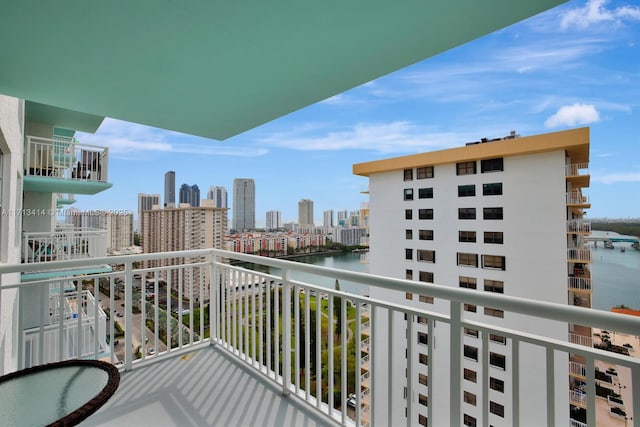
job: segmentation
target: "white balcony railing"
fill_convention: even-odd
[[[572,177],[579,176],[588,175],[588,168],[589,164],[587,163],[577,163],[573,164],[570,164],[566,165],[566,177]]]
[[[577,362],[571,361],[569,363],[569,372],[575,375],[581,376],[582,377],[586,377],[586,365]]]
[[[567,231],[570,232],[591,233],[591,222],[585,221],[579,219],[567,220]]]
[[[572,290],[591,291],[591,279],[587,278],[577,277],[572,276],[568,278],[568,288]]]
[[[59,227],[53,232],[23,232],[22,251],[22,258],[24,263],[35,263],[86,258],[97,258],[106,256],[107,242],[106,230],[102,230],[90,228]]]
[[[592,337],[590,337],[578,334],[573,333],[569,333],[569,342],[575,344],[586,347],[593,347],[593,341]]]
[[[32,136],[28,136],[24,154],[25,176],[42,176],[78,180],[107,182],[108,174],[108,163],[109,159],[108,148],[80,143],[74,138],[56,136],[52,139]]]
[[[283,394],[298,399],[339,423],[361,425],[376,418],[377,411],[388,413],[397,409],[386,407],[393,399],[379,398],[393,392],[386,377],[376,378],[377,369],[394,369],[394,380],[407,389],[406,405],[409,420],[417,420],[418,364],[414,359],[418,348],[427,355],[429,371],[448,370],[446,397],[434,406],[434,393],[429,393],[427,405],[430,417],[450,420],[447,425],[462,425],[461,409],[464,331],[471,328],[479,331],[477,354],[488,354],[494,334],[505,338],[509,373],[514,382],[532,368],[520,362],[522,346],[540,349],[547,354],[547,363],[541,362],[542,391],[514,386],[511,402],[527,406],[530,392],[545,398],[548,424],[567,410],[558,406],[555,399],[567,401],[567,389],[554,387],[558,357],[581,356],[586,362],[584,396],[587,425],[595,427],[596,361],[628,368],[634,378],[640,378],[640,359],[591,347],[590,337],[571,334],[567,340],[550,339],[526,329],[528,324],[549,321],[634,334],[640,329],[640,319],[613,313],[400,279],[395,279],[213,249],[54,262],[44,265],[52,269],[112,264],[115,271],[77,278],[87,289],[95,289],[93,310],[79,310],[71,321],[79,325],[92,324],[95,334],[86,336],[79,355],[122,362],[125,372],[145,365],[149,359],[159,360],[212,345],[236,358],[249,369],[281,389]],[[450,307],[446,313],[439,313],[348,293],[292,279],[293,272],[347,281],[398,292],[427,293]],[[58,359],[77,356],[64,351],[71,345],[69,335],[62,333],[50,339],[45,332],[48,324],[32,325],[31,345],[38,349],[36,356],[26,354],[24,334],[17,330],[20,368],[31,362],[44,363],[46,354]],[[486,306],[531,317],[531,322],[498,327],[465,318],[463,304]],[[375,346],[377,338],[383,343],[388,331],[379,336],[374,333],[393,321],[408,334],[397,335],[409,359],[398,359],[390,366],[394,349],[385,345]],[[11,282],[8,273],[42,271],[42,264],[0,265],[2,302],[5,292],[21,294],[25,284]],[[434,356],[434,340],[430,339],[426,346],[415,339],[418,316],[427,320],[422,326],[432,335],[435,327],[446,328],[449,339],[438,343],[438,357]],[[370,352],[364,358],[348,356],[364,342],[362,306],[370,306]],[[102,307],[112,314],[106,326],[107,349],[103,349],[98,315],[90,316]],[[18,301],[17,306],[18,326],[24,316],[33,318],[31,305]],[[492,357],[481,357],[477,362],[478,373],[494,369]],[[268,267],[272,274],[229,264],[229,260]],[[362,366],[371,365],[366,393],[355,392],[363,389]],[[521,425],[528,421],[517,418],[525,411],[512,410],[508,424]],[[59,305],[57,313],[67,313],[63,298],[51,300],[50,310]],[[489,408],[490,393],[478,394],[479,406]],[[28,283],[29,287],[42,286],[46,291],[56,279]],[[356,397],[355,411],[348,410],[347,397],[352,392]],[[630,385],[634,396],[640,395],[640,380]],[[640,399],[633,399],[634,413],[640,413]],[[59,284],[59,295],[66,289]]]
[[[581,191],[574,191],[566,193],[566,204],[569,205],[585,205],[589,204],[589,200],[587,195],[583,195]]]
[[[575,247],[573,248],[567,248],[567,255],[569,262],[577,262],[582,263],[591,261],[591,252],[589,248],[579,247]]]

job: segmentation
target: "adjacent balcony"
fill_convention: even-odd
[[[79,143],[75,138],[56,136],[51,139],[32,136],[27,136],[24,153],[24,166],[25,164],[23,187],[25,191],[55,193],[82,194],[92,195],[110,188],[112,184],[108,183],[109,148]]]
[[[589,201],[588,196],[583,195],[581,191],[572,191],[566,193],[566,205],[574,208],[578,210],[586,209],[590,208],[591,205]]]
[[[567,233],[576,233],[587,234],[591,233],[591,222],[586,221],[579,219],[573,219],[567,221]]]
[[[580,188],[589,187],[590,179],[588,168],[588,163],[577,163],[573,164],[566,165],[566,177],[567,181],[571,182],[573,188]]]
[[[591,252],[589,248],[585,247],[571,247],[567,249],[567,256],[568,262],[575,263],[591,263]]]
[[[568,279],[568,289],[574,291],[591,291],[591,279],[589,278],[570,276]]]
[[[386,396],[396,390],[379,374],[390,369],[395,372],[394,381],[407,388],[407,425],[416,425],[419,411],[428,410],[429,418],[450,420],[445,425],[463,425],[462,403],[465,330],[478,330],[477,373],[495,371],[496,357],[485,357],[496,348],[491,337],[502,336],[511,386],[509,405],[521,405],[510,411],[505,423],[524,426],[531,420],[523,418],[533,398],[543,400],[537,413],[550,422],[568,412],[565,406],[577,398],[584,403],[584,419],[577,422],[596,427],[596,362],[629,368],[634,378],[640,378],[640,360],[568,340],[553,339],[529,331],[527,325],[550,321],[566,327],[571,323],[634,335],[640,328],[640,319],[624,315],[476,291],[371,275],[212,249],[192,251],[6,265],[0,265],[2,301],[15,301],[14,310],[19,368],[48,361],[77,357],[104,359],[120,366],[122,378],[118,391],[102,409],[87,420],[84,425],[245,425],[259,421],[261,425],[367,425],[370,419],[377,425],[387,425],[390,412],[404,413],[405,407],[394,407]],[[397,292],[428,293],[449,309],[444,312],[436,312],[323,287],[320,282],[350,281]],[[74,267],[87,269],[107,262],[114,267],[112,272],[79,276],[66,280],[44,279],[28,283],[27,287],[40,287],[50,300],[39,303],[50,316],[33,316],[34,303],[22,299],[24,285],[8,274]],[[516,324],[492,325],[467,318],[463,309],[464,304],[494,307],[505,312],[531,317],[519,330]],[[418,347],[427,355],[429,372],[447,375],[446,390],[430,394],[418,403],[418,364],[413,359]],[[581,396],[566,396],[570,386],[556,387],[555,378],[570,373],[569,357],[585,359],[585,378]],[[386,339],[393,324],[408,332],[397,336],[409,356],[395,358],[396,349],[375,343]],[[520,361],[531,351],[541,352],[539,383],[522,385],[523,378],[531,373],[531,365]],[[434,338],[425,345],[416,341],[418,318],[429,335],[446,330],[448,339],[438,341],[438,355],[434,354]],[[490,392],[478,394],[478,406],[489,409]],[[632,399],[625,412],[640,414],[640,399]],[[631,385],[633,396],[640,396],[640,380]],[[368,354],[360,351],[368,338],[370,342]],[[90,324],[94,333],[77,333]],[[353,392],[356,402],[352,407],[346,401]],[[50,334],[47,328],[54,323],[59,332]],[[81,303],[74,302],[73,295],[82,295]]]

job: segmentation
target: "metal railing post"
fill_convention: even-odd
[[[132,359],[133,353],[132,332],[133,324],[132,311],[133,289],[133,269],[132,262],[125,262],[125,299],[124,303],[125,321],[125,349],[124,347],[125,355],[125,370],[128,371],[132,369]]]
[[[284,297],[282,302],[283,306],[283,369],[282,394],[286,396],[290,393],[291,375],[291,350],[292,346],[291,339],[291,286],[289,282],[290,278],[290,273],[288,269],[284,269],[282,273]]]

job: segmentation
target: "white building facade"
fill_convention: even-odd
[[[572,275],[576,262],[568,257],[573,238],[568,236],[568,224],[581,219],[583,205],[576,209],[568,203],[571,194],[581,192],[584,182],[576,186],[567,175],[568,166],[589,161],[589,131],[585,128],[524,138],[508,139],[452,149],[354,165],[354,173],[369,177],[370,205],[370,273],[448,286],[567,304],[568,298],[567,281]],[[377,360],[373,375],[376,382],[376,401],[393,400],[392,408],[399,408],[393,414],[376,413],[371,416],[394,420],[393,425],[406,425],[407,398],[412,399],[416,425],[448,425],[448,412],[436,410],[450,400],[449,349],[449,328],[435,324],[432,338],[420,318],[415,326],[418,343],[416,352],[407,359],[402,319],[395,319],[396,330],[389,332],[387,320],[375,322],[376,349],[396,349],[390,360]],[[465,327],[460,403],[466,425],[508,426],[512,424],[514,404],[511,400],[513,384],[544,390],[545,380],[539,373],[544,371],[545,355],[522,344],[515,354],[510,339],[496,335],[485,337],[475,329]],[[513,326],[529,328],[529,332],[567,341],[576,331],[590,337],[590,332],[578,326],[557,322],[531,323],[526,316],[504,313],[491,307],[470,306],[464,305],[464,319],[507,328]],[[389,290],[371,289],[371,297],[394,302],[441,314],[448,314],[450,307],[425,293],[419,295]],[[531,393],[525,406],[520,408],[520,419],[530,420],[532,425],[546,425],[544,395]],[[413,360],[418,373],[416,393],[407,397],[403,391],[406,360]],[[568,359],[558,357],[554,359],[557,390],[568,389]],[[569,394],[556,393],[557,425],[569,425]],[[429,340],[434,340],[434,353],[439,369],[430,370],[426,351]],[[520,374],[515,382],[511,374],[516,365],[530,367],[525,375]],[[489,409],[476,405],[483,393],[489,393]],[[488,371],[479,369],[485,356],[490,359]],[[376,312],[382,319],[387,319],[384,313]],[[391,387],[380,386],[391,380]]]

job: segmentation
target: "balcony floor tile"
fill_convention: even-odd
[[[121,374],[120,386],[114,395],[100,410],[83,422],[81,426],[299,426],[319,426],[332,425],[330,421],[292,396],[284,397],[277,386],[234,359],[223,350],[211,347],[159,361]]]

